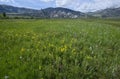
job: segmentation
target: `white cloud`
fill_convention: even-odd
[[[0,0],[1,3],[13,4],[19,6],[17,5],[23,6],[27,6],[31,4],[34,4],[30,6],[33,7],[37,5],[40,5],[40,1],[44,2],[46,3],[41,6],[45,7],[48,7],[56,5],[54,6],[59,7],[63,7],[68,8],[79,11],[86,12],[90,11],[94,11],[107,8],[112,7],[120,7],[120,0]],[[37,7],[35,8],[39,8],[41,7]],[[49,3],[50,1],[50,5]]]
[[[119,3],[120,5],[120,0],[93,0],[93,2],[89,2],[83,3],[81,6],[79,3],[79,7],[75,9],[77,10],[85,12],[90,11],[94,11],[107,8],[112,7],[120,7]]]
[[[75,1],[71,0],[56,0],[55,3],[56,1],[56,6],[59,7],[65,7],[69,6],[67,7],[72,6],[72,7],[76,6],[77,3],[81,1],[79,0],[73,0]]]
[[[107,8],[112,7],[120,7],[120,0],[84,0],[86,1],[80,0],[73,0],[75,1],[71,0],[56,0],[56,7],[66,7],[76,10],[82,11],[83,12],[94,11]]]
[[[16,1],[12,0],[0,0],[0,2],[12,2],[12,3]]]
[[[50,2],[55,0],[39,0],[45,2]]]
[[[72,0],[56,0],[56,6],[59,7],[65,6],[69,4]]]

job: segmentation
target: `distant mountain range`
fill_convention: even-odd
[[[26,17],[41,18],[80,18],[93,17],[112,18],[120,18],[120,8],[109,8],[102,10],[101,10],[94,12],[83,13],[78,11],[71,10],[66,8],[56,7],[58,8],[48,8],[39,10],[24,8],[16,7],[8,5],[0,5],[0,13],[6,12],[5,13],[8,15],[6,16],[13,17]]]
[[[7,5],[0,5],[0,13],[1,13],[5,12],[8,16],[13,17],[15,17],[20,16],[18,17],[23,16],[21,17],[25,16],[23,17],[28,17],[43,18],[80,18],[85,16],[85,14],[81,12],[77,11],[75,11],[65,8],[57,7],[59,8],[49,8],[38,10],[25,8],[21,8]]]
[[[101,10],[94,12],[89,12],[88,14],[96,17],[107,18],[120,18],[120,7],[118,8],[109,8]]]

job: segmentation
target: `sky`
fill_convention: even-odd
[[[120,7],[120,0],[0,0],[0,4],[4,4],[11,5],[19,7],[23,7],[35,9],[42,9],[50,7],[62,7],[67,8],[78,11],[85,12],[92,12],[94,11],[103,9],[113,7]]]

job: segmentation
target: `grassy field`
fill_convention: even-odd
[[[43,20],[14,20],[16,19],[10,20],[11,19],[7,20],[0,20],[0,79],[120,79],[120,20],[94,20],[69,19]]]

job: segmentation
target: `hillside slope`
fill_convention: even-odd
[[[27,16],[41,18],[78,18],[86,16],[85,15],[85,14],[81,12],[75,11],[65,8],[57,7],[59,8],[49,8],[38,10],[25,8],[21,8],[7,5],[0,5],[0,13],[6,12],[8,16]]]

